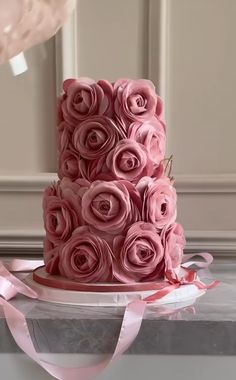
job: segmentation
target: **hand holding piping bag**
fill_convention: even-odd
[[[0,64],[9,61],[15,76],[27,70],[27,66],[23,52],[35,45],[44,42],[56,34],[67,18],[75,6],[75,0],[0,0]]]

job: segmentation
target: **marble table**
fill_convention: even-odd
[[[203,276],[218,279],[222,282],[217,288],[209,291],[197,300],[193,300],[187,304],[179,305],[179,310],[172,310],[175,305],[169,305],[168,309],[161,307],[148,307],[141,329],[137,338],[130,348],[127,354],[136,354],[155,355],[159,354],[186,355],[236,355],[236,261],[215,260],[211,268],[211,273],[206,272]],[[26,314],[29,328],[37,351],[47,353],[73,353],[94,354],[109,353],[113,352],[119,332],[124,312],[124,308],[113,308],[66,306],[31,300],[19,296],[12,302]],[[19,350],[11,337],[0,309],[0,353],[17,353]]]

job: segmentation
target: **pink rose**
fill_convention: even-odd
[[[144,145],[151,159],[155,164],[159,165],[161,161],[165,158],[166,140],[166,135],[162,124],[155,118],[151,119],[153,120],[142,123],[133,123],[129,126],[128,131],[128,138],[132,139]]]
[[[89,160],[81,158],[80,161],[79,166],[81,174],[81,176],[91,182],[95,181],[96,180],[103,180],[110,181],[114,179],[114,177],[108,171],[108,169],[106,165],[106,156],[102,156],[96,160]]]
[[[62,121],[63,123],[64,119],[62,109],[62,104],[66,97],[66,96],[67,95],[63,94],[58,98],[57,104],[57,108],[56,121],[58,126]]]
[[[45,187],[43,198],[43,208],[46,207],[48,200],[48,198],[53,196],[57,197],[60,196],[61,192],[60,185],[60,181],[54,181],[54,182],[50,184],[46,189]]]
[[[58,128],[57,137],[57,145],[59,154],[63,151],[69,149],[69,151],[72,147],[72,135],[73,129],[69,124],[64,121],[63,121],[59,124]]]
[[[128,183],[126,187],[126,181],[94,181],[91,185],[82,198],[82,215],[85,221],[98,230],[104,231],[110,234],[114,234],[121,233],[129,224],[134,222],[139,219],[140,216],[138,207],[140,207],[139,201],[141,201],[137,192],[132,185]]]
[[[144,221],[154,224],[156,228],[161,229],[175,222],[177,212],[176,211],[176,206],[177,200],[176,191],[172,185],[168,177],[163,178],[159,179],[154,179],[147,177],[141,179],[137,185],[137,188],[142,196],[143,200],[142,217]]]
[[[112,173],[116,179],[124,179],[130,181],[138,181],[142,176],[152,175],[153,171],[153,164],[149,158],[147,152],[146,148],[141,144],[133,140],[129,139],[122,139],[117,145],[108,155],[106,161],[107,167]]]
[[[117,117],[123,120],[134,121],[139,121],[143,122],[151,119],[155,115],[157,103],[157,96],[155,92],[155,88],[152,82],[148,80],[129,80],[123,79],[125,80],[119,80],[114,84],[115,94],[114,109]]]
[[[70,124],[75,125],[80,121],[87,119],[90,115],[101,115],[105,114],[109,116],[112,111],[112,107],[113,87],[108,81],[102,80],[97,83],[91,79],[87,78],[81,78],[77,79],[69,79],[64,82],[63,87],[65,92],[62,96],[61,101],[61,107],[63,118],[66,121]]]
[[[69,240],[63,245],[60,251],[59,267],[61,275],[70,279],[83,283],[94,282],[92,283],[112,281],[112,261],[113,255],[111,250],[107,243],[102,239],[89,231],[87,227],[79,227],[73,234]]]
[[[186,242],[183,228],[180,224],[176,223],[175,223],[167,229],[162,231],[162,235],[163,243],[165,251],[165,263],[166,271],[171,271],[177,268],[181,265],[183,254],[183,250],[185,246]]]
[[[75,149],[82,157],[90,160],[97,159],[107,153],[116,145],[120,138],[120,133],[114,122],[109,118],[105,116],[94,116],[87,119],[80,124],[76,126],[73,135],[73,144]]]
[[[71,180],[75,180],[81,177],[79,166],[80,164],[80,160],[79,155],[70,150],[63,150],[59,157],[59,178],[67,177],[71,179]]]
[[[154,170],[152,176],[152,178],[157,179],[164,178],[166,176],[165,173],[165,171],[166,167],[165,169],[164,159],[163,162],[162,160],[158,166],[156,165],[154,166]]]
[[[162,125],[165,131],[166,131],[166,124],[164,112],[164,105],[163,101],[160,96],[157,96],[157,102],[155,116]]]
[[[47,238],[56,246],[68,240],[75,229],[83,223],[83,220],[81,214],[81,200],[83,193],[87,190],[86,183],[81,184],[82,180],[78,183],[72,182],[67,178],[63,178],[57,189],[50,187],[50,190],[46,190],[44,194],[43,206],[44,216],[44,225],[46,230]]]
[[[118,281],[123,282],[155,281],[164,276],[164,251],[160,237],[152,224],[143,222],[137,222],[131,226],[127,232],[126,237],[116,237],[114,240],[114,248],[113,248],[116,259],[114,266],[114,276]]]
[[[44,242],[44,256],[45,268],[48,273],[52,275],[58,275],[59,273],[59,247],[54,245],[53,243],[49,241],[47,237],[45,237]]]

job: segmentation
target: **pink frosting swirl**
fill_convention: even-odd
[[[82,215],[85,221],[98,230],[104,231],[113,235],[122,232],[126,227],[126,226],[135,221],[140,217],[137,205],[139,200],[139,196],[134,187],[128,183],[126,187],[126,182],[120,181],[94,181],[91,185],[82,198]]]
[[[175,223],[168,228],[163,230],[162,235],[163,243],[165,251],[165,259],[166,271],[170,271],[174,270],[180,266],[182,261],[183,253],[184,248],[186,243],[183,227],[179,223]]]
[[[137,188],[140,192],[142,196],[143,202],[142,213],[142,217],[144,221],[154,224],[156,228],[161,229],[175,222],[176,216],[176,206],[177,200],[176,191],[172,185],[168,177],[158,179],[154,179],[147,177],[141,179],[137,185]]]
[[[143,176],[152,175],[153,171],[153,164],[148,155],[146,148],[141,144],[133,140],[129,139],[122,139],[117,145],[107,156],[106,163],[109,169],[112,173],[116,179],[124,179],[132,182],[137,181]]]
[[[112,251],[106,241],[97,236],[93,233],[91,233],[87,227],[80,227],[74,231],[74,232],[70,239],[63,245],[60,251],[59,268],[61,275],[70,279],[83,283],[94,282],[105,282],[111,280],[112,268]]]
[[[104,115],[102,114],[111,115],[112,105],[113,89],[112,85],[108,82],[102,80],[96,83],[95,81],[89,78],[80,78],[78,79],[69,79],[65,81],[63,87],[65,92],[62,96],[61,101],[61,108],[63,119],[70,124],[75,125],[80,121],[84,120],[88,117],[92,115]],[[59,111],[60,119],[62,114]]]
[[[155,164],[159,165],[161,161],[165,158],[166,136],[163,126],[156,118],[151,119],[153,120],[142,123],[133,123],[129,126],[128,131],[128,138],[132,139],[144,145],[151,159]]]
[[[119,80],[114,84],[115,94],[114,109],[117,117],[124,121],[126,120],[133,121],[139,121],[143,122],[149,120],[154,116],[156,112],[157,100],[157,96],[155,92],[155,88],[152,82],[148,80],[140,79],[142,80],[134,80],[122,79],[124,80]]]
[[[78,183],[72,182],[67,178],[63,178],[59,184],[46,190],[44,194],[43,206],[44,216],[44,224],[46,231],[47,237],[55,246],[68,240],[74,230],[84,222],[81,215],[81,200],[83,193],[87,190],[88,182],[81,179]]]
[[[97,159],[108,152],[116,145],[119,140],[120,133],[113,120],[105,116],[95,116],[88,118],[80,124],[76,126],[73,135],[73,144],[76,151],[84,158],[90,160]]]
[[[155,228],[152,224],[143,222],[137,222],[130,227],[125,237],[119,236],[114,239],[114,248],[113,248],[116,259],[114,266],[114,276],[118,281],[126,283],[129,282],[150,281],[154,281],[163,276],[164,272],[164,251],[160,236],[158,234]]]

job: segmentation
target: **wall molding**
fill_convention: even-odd
[[[236,175],[184,175],[180,175],[176,177],[176,186],[178,194],[189,194],[193,196],[193,200],[200,195],[209,193],[217,195],[216,203],[221,197],[225,197],[225,193],[236,194]],[[41,174],[23,175],[0,175],[0,199],[4,200],[8,193],[14,193],[14,196],[27,207],[27,198],[23,194],[35,194],[35,205],[41,203],[43,190],[53,181],[58,179],[56,173],[39,173]],[[232,231],[213,231],[197,230],[195,231],[186,231],[187,245],[186,252],[193,252],[207,250],[219,256],[236,256],[236,232]],[[14,229],[6,229],[2,228],[0,231],[0,254],[4,255],[11,254],[41,254],[43,245],[44,230],[40,228],[23,230],[18,227]]]
[[[55,42],[56,72],[56,90],[58,96],[61,92],[63,80],[69,78],[74,78],[78,77],[78,49],[77,26],[77,15],[78,5],[77,1],[76,1],[74,10],[68,20],[57,34],[55,38],[56,44]]]
[[[158,92],[163,99],[166,109],[167,107],[168,72],[169,70],[168,60],[169,38],[169,0],[149,0],[149,21],[148,32],[149,38],[148,61],[148,78],[154,82],[157,86]]]
[[[13,254],[18,255],[25,254],[29,254],[33,255],[38,254],[42,254],[43,246],[43,239],[45,234],[43,230],[4,230],[6,231],[0,230],[0,254],[4,255]]]
[[[219,174],[215,175],[209,174],[210,175],[203,174],[205,175],[176,175],[175,178],[177,192],[181,194],[189,193],[202,194],[208,193],[215,194],[236,193],[236,174],[225,174],[223,175]],[[38,173],[40,174],[22,175],[0,175],[0,192],[12,192],[16,193],[27,192],[42,192],[47,185],[58,179],[57,174],[55,173]]]
[[[17,193],[29,193],[27,192],[33,193],[37,192],[41,193],[45,188],[47,186],[52,182],[58,179],[57,174],[55,173],[38,173],[40,174],[24,175],[0,175],[0,193],[12,192]]]
[[[178,175],[174,176],[176,181],[176,186],[177,192],[183,194],[187,193],[204,194],[209,193],[213,194],[220,193],[224,194],[228,193],[233,194],[231,193],[236,193],[236,174],[209,174],[211,175],[205,174],[199,175]]]
[[[219,257],[225,258],[226,257],[236,257],[236,231],[186,231],[186,237],[187,243],[185,251],[188,253],[193,252],[198,252],[207,251]],[[43,239],[45,234],[44,230],[39,229],[30,231],[22,230],[12,230],[0,231],[0,255],[4,255],[13,254],[17,255],[28,254],[34,255],[35,254],[42,254],[43,246]]]
[[[186,238],[187,242],[186,251],[189,252],[195,252],[208,251],[218,255],[222,255],[223,256],[228,255],[236,257],[236,231],[186,231]]]

